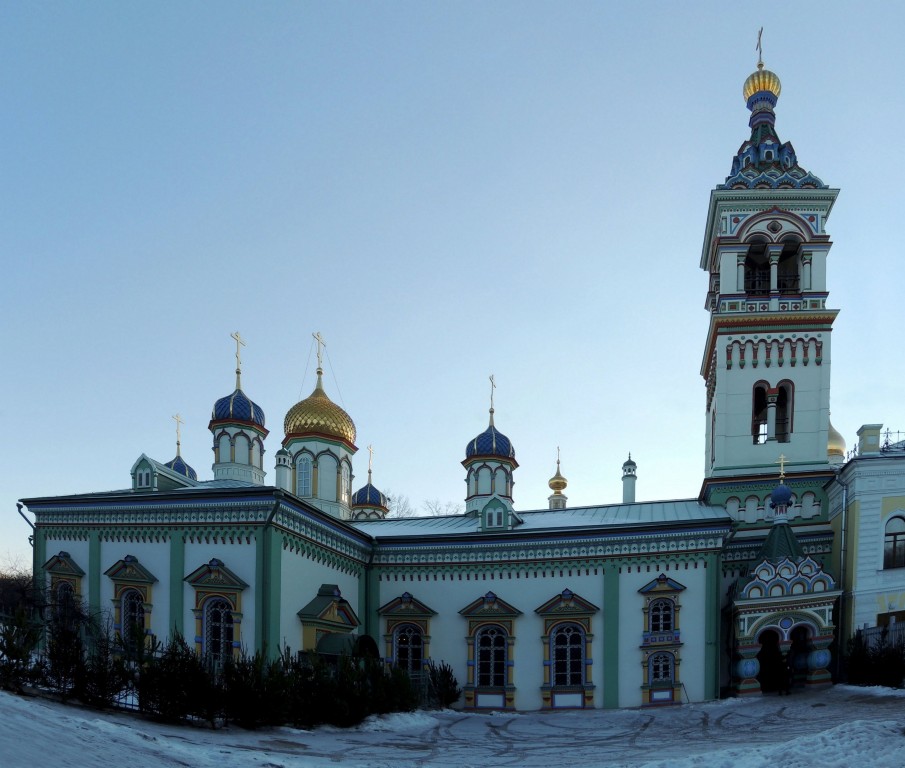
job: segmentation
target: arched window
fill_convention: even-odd
[[[138,627],[143,633],[145,618],[144,599],[139,591],[135,589],[127,589],[122,593],[121,600],[121,615],[122,637],[129,637]]]
[[[404,624],[395,629],[393,638],[395,663],[397,667],[406,671],[412,680],[417,680],[421,677],[423,666],[423,633],[419,627],[409,624]]]
[[[557,627],[551,638],[551,655],[553,662],[553,686],[580,686],[584,684],[584,655],[585,641],[584,632],[578,624],[565,624]]]
[[[789,442],[790,436],[793,430],[793,404],[794,384],[789,381],[781,381],[777,388],[776,413],[776,438],[778,442]]]
[[[341,497],[340,499],[343,504],[348,504],[351,496],[351,475],[348,464],[344,463],[343,462],[341,470],[341,478],[340,489]]]
[[[752,396],[752,422],[751,431],[754,444],[761,444],[766,442],[768,434],[767,413],[767,404],[768,400],[767,396],[768,386],[766,382],[759,382],[754,385]]]
[[[750,295],[768,295],[770,291],[770,266],[766,250],[767,244],[765,239],[759,237],[751,243],[744,263],[745,277],[745,292]]]
[[[668,653],[658,653],[652,655],[649,659],[649,679],[651,684],[656,685],[671,684],[673,681],[673,666],[674,658],[672,654]]]
[[[203,653],[214,665],[219,666],[232,654],[233,632],[233,619],[231,607],[228,601],[222,598],[210,598],[205,604],[203,617],[204,627],[204,638]]]
[[[672,600],[663,599],[652,602],[650,609],[650,628],[651,632],[666,632],[674,630],[674,604]]]
[[[234,462],[240,464],[249,464],[250,453],[249,448],[249,439],[243,434],[237,434],[234,439]]]
[[[481,629],[477,634],[475,640],[476,645],[477,671],[476,679],[478,687],[503,687],[506,683],[506,669],[508,658],[508,643],[505,631],[500,626],[489,626]]]
[[[297,495],[301,497],[307,497],[311,496],[312,473],[312,463],[310,457],[306,456],[302,456],[298,461],[297,466]]]
[[[884,569],[905,567],[905,519],[897,516],[889,519],[885,527],[884,556]]]

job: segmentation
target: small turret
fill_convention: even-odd
[[[567,504],[567,497],[563,494],[563,490],[567,487],[567,481],[560,471],[560,450],[557,446],[557,452],[556,471],[553,477],[549,480],[548,485],[554,493],[548,497],[549,507],[550,510],[556,510],[565,509]]]
[[[623,486],[623,503],[635,503],[635,495],[637,475],[636,476],[637,464],[632,460],[630,452],[627,460],[623,465],[623,474],[622,478]]]

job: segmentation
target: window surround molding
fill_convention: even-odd
[[[184,581],[195,590],[195,598],[193,612],[195,619],[195,635],[194,640],[197,653],[202,657],[207,651],[205,644],[205,614],[208,602],[217,599],[224,599],[230,607],[233,628],[232,653],[236,657],[241,649],[242,593],[250,586],[216,558],[212,558],[208,563],[201,566],[185,577]]]
[[[642,611],[643,615],[643,627],[641,648],[642,682],[642,706],[664,705],[681,703],[680,656],[681,643],[680,624],[680,594],[687,588],[661,572],[657,577],[639,590],[644,600]]]
[[[516,689],[514,685],[514,651],[516,638],[514,632],[515,620],[523,613],[493,593],[489,592],[458,611],[467,621],[466,643],[468,648],[467,679],[463,687],[465,708],[484,708],[514,710]],[[502,686],[478,686],[478,643],[484,630],[499,629],[505,638],[505,678]]]
[[[377,609],[378,615],[384,618],[385,626],[384,640],[385,648],[385,661],[390,666],[394,666],[397,662],[397,643],[399,631],[407,627],[414,627],[420,632],[422,645],[421,652],[422,669],[430,660],[430,619],[438,614],[407,591]]]
[[[124,640],[123,611],[124,600],[129,592],[136,592],[141,596],[143,614],[142,619],[142,629],[150,644],[154,642],[151,636],[152,590],[153,584],[159,580],[138,562],[137,558],[131,555],[126,555],[103,573],[113,582],[114,631]]]
[[[594,687],[592,681],[593,650],[592,616],[599,612],[599,608],[567,588],[534,610],[543,619],[544,633],[541,639],[543,646],[543,664],[542,705],[544,709],[568,707],[581,708],[594,708]],[[556,685],[556,674],[555,641],[558,633],[568,627],[575,627],[581,631],[581,682],[576,685]]]

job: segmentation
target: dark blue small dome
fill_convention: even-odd
[[[177,456],[172,460],[166,463],[165,466],[177,473],[187,477],[192,480],[197,480],[197,474],[193,468],[185,462],[181,455],[177,454]]]
[[[496,456],[515,460],[515,453],[509,439],[495,428],[492,422],[486,430],[469,442],[466,447],[466,459],[475,456]]]
[[[215,403],[211,417],[213,421],[228,420],[235,420],[253,423],[263,428],[265,424],[265,416],[262,408],[249,399],[241,389],[237,388],[231,395],[219,399]]]
[[[352,507],[363,506],[376,506],[386,508],[388,505],[387,497],[369,482],[352,495]]]
[[[792,490],[784,484],[780,484],[771,492],[771,504],[774,508],[781,505],[787,505],[791,499],[793,494]]]

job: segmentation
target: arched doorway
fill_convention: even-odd
[[[778,692],[784,682],[784,658],[780,646],[780,634],[774,629],[764,629],[757,638],[760,645],[760,650],[757,654],[760,670],[757,678],[763,693]]]

